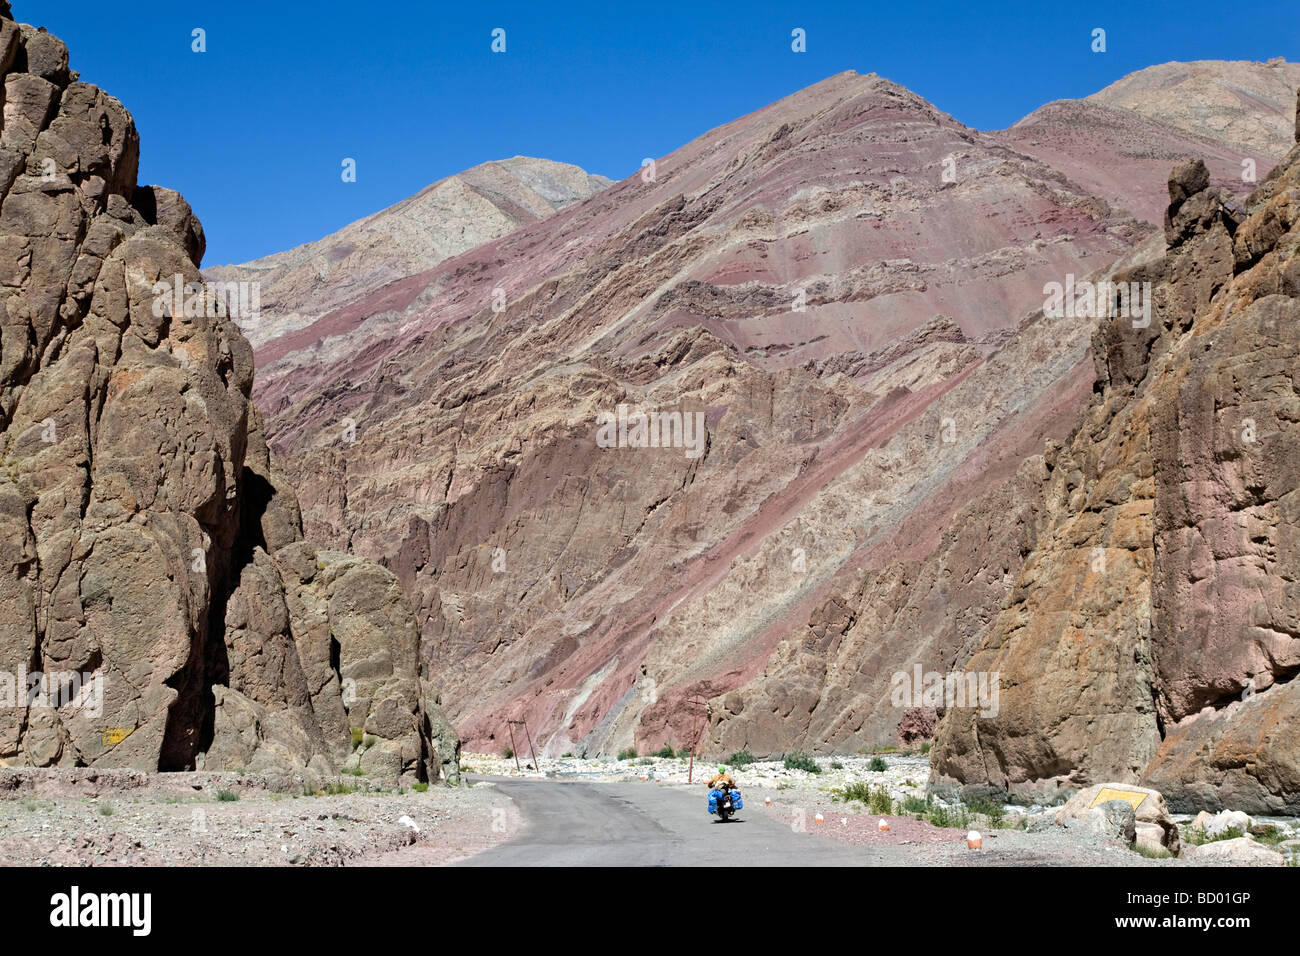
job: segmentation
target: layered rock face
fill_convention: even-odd
[[[320,240],[240,265],[207,268],[204,275],[211,283],[257,283],[259,313],[247,316],[233,316],[254,347],[314,322],[318,318],[392,282],[429,269],[448,258],[547,217],[555,211],[609,187],[610,181],[571,165],[525,156],[485,163],[435,183],[410,198],[352,224]]]
[[[136,186],[139,140],[131,117],[118,101],[76,79],[59,39],[10,19],[0,9],[0,69],[5,79],[0,135],[0,642],[0,763],[258,770],[331,773],[351,762],[385,775],[427,780],[455,772],[457,747],[419,662],[413,614],[393,575],[372,564],[303,545],[297,502],[267,450],[252,392],[253,350],[199,279],[204,232],[183,198],[168,189]]]
[[[497,748],[506,720],[525,716],[536,741],[553,752],[688,742],[693,717],[685,699],[722,695],[761,677],[767,657],[791,634],[873,596],[907,593],[917,564],[948,548],[952,570],[926,569],[935,590],[897,618],[884,661],[948,665],[973,647],[975,621],[994,612],[1020,552],[1016,534],[985,528],[1007,553],[984,561],[978,531],[944,533],[949,519],[977,499],[1011,503],[1022,465],[1050,434],[1063,439],[1091,384],[1084,324],[1032,319],[1046,281],[1091,273],[1134,249],[1152,230],[1085,194],[1057,172],[953,121],[911,93],[875,76],[840,75],[711,133],[597,195],[260,344],[257,399],[268,415],[268,431],[298,487],[309,541],[355,550],[393,569],[415,599],[425,666],[446,677],[447,710],[472,746]],[[769,734],[769,717],[732,736],[766,747],[786,747],[795,736],[856,746],[894,736],[900,713],[862,704],[876,685],[864,682],[812,718],[805,708]],[[619,437],[603,448],[598,423],[622,407],[702,419],[698,442],[643,449]],[[790,695],[801,702],[829,696],[849,673],[840,664]],[[930,648],[915,647],[908,620],[950,627]],[[761,691],[738,724],[785,705]],[[941,610],[947,593],[965,588],[967,614]]]
[[[1165,227],[1168,255],[1128,276],[1154,285],[1154,318],[1146,328],[1121,319],[1103,321],[1095,336],[1097,395],[1068,443],[1050,450],[1041,512],[1044,528],[1005,606],[967,667],[1001,673],[1001,713],[983,720],[968,710],[951,710],[940,725],[934,752],[934,783],[1033,795],[1110,779],[1144,782],[1162,791],[1175,809],[1227,805],[1250,812],[1300,811],[1300,758],[1294,728],[1300,715],[1300,663],[1297,500],[1300,424],[1296,371],[1300,339],[1300,151],[1297,146],[1242,205],[1216,186],[1200,161],[1181,163],[1170,177]]]

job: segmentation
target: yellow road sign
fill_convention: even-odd
[[[1148,796],[1146,793],[1108,788],[1103,788],[1090,806],[1090,809],[1102,803],[1113,800],[1120,800],[1130,803],[1135,812]]]

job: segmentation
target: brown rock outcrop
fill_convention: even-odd
[[[1109,779],[1147,783],[1161,790],[1174,808],[1221,804],[1252,812],[1296,812],[1300,807],[1300,764],[1291,729],[1299,716],[1293,679],[1300,670],[1300,519],[1296,512],[1300,442],[1296,371],[1300,347],[1300,154],[1297,147],[1244,203],[1210,182],[1204,164],[1183,163],[1170,175],[1165,258],[1125,278],[1153,282],[1155,307],[1148,328],[1120,317],[1102,323],[1094,339],[1099,391],[1069,443],[1056,454],[1043,502],[1046,526],[1011,595],[968,668],[1001,672],[1002,710],[996,718],[979,720],[967,710],[945,714],[934,748],[934,783],[1032,794]]]
[[[4,17],[0,19],[0,57],[5,91],[0,143],[0,673],[0,764],[123,766],[164,770],[191,767],[333,771],[352,755],[350,726],[364,730],[362,769],[423,779],[455,771],[455,743],[445,734],[436,752],[430,725],[443,721],[420,669],[412,613],[392,575],[374,565],[304,547],[296,500],[269,456],[252,393],[253,351],[201,282],[198,267],[204,246],[202,228],[183,198],[168,189],[136,186],[139,140],[131,117],[119,102],[70,73],[65,45],[50,35]],[[26,675],[38,675],[29,695]]]

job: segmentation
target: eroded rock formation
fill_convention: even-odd
[[[271,459],[252,403],[253,351],[199,279],[204,233],[185,200],[171,190],[135,184],[140,140],[124,106],[69,70],[67,50],[54,36],[11,19],[0,9],[0,69],[5,81],[0,138],[0,668],[9,679],[9,698],[0,709],[0,763],[33,764],[335,772],[349,762],[383,775],[425,779],[456,773],[456,747],[419,660],[414,616],[393,575],[373,564],[303,545],[296,497]],[[25,674],[45,677],[29,700]]]
[[[1227,805],[1252,812],[1300,811],[1300,751],[1294,731],[1300,712],[1300,590],[1295,581],[1300,562],[1300,402],[1296,373],[1300,344],[1300,145],[1244,203],[1212,184],[1201,161],[1182,162],[1171,174],[1165,228],[1168,255],[1129,276],[1154,285],[1155,316],[1147,328],[1119,318],[1103,321],[1094,338],[1098,393],[1069,441],[1050,452],[1041,509],[1045,526],[1005,605],[968,668],[1001,672],[1002,711],[992,720],[954,709],[944,717],[935,745],[934,783],[1036,796],[1107,779],[1144,782],[1163,791],[1174,808]]]

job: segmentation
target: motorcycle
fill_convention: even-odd
[[[737,811],[743,808],[740,790],[724,783],[718,788],[710,791],[708,805],[710,814],[716,814],[721,822],[726,822]]]

